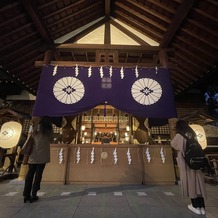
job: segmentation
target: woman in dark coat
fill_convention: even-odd
[[[200,170],[194,170],[189,168],[184,159],[184,154],[186,146],[186,138],[182,135],[188,134],[192,139],[196,140],[196,135],[195,133],[189,125],[183,120],[179,120],[176,125],[176,129],[177,133],[176,135],[171,142],[171,146],[178,152],[177,158],[177,162],[179,169],[181,184],[182,192],[183,196],[187,196],[187,197],[191,198],[191,200],[192,204],[188,205],[188,208],[192,211],[197,214],[205,214],[205,205],[204,200],[206,197],[206,192],[203,172]]]
[[[28,201],[32,202],[38,200],[37,192],[40,188],[40,184],[41,182],[42,176],[46,163],[50,162],[50,145],[52,138],[52,125],[49,118],[50,117],[44,116],[40,121],[35,130],[33,134],[34,141],[34,145],[28,161],[29,166],[27,174],[25,180],[25,184],[23,193],[24,199],[24,204],[27,200]]]

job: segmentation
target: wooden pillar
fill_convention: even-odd
[[[44,64],[50,64],[53,56],[53,51],[52,50],[48,50],[45,52],[44,59]]]

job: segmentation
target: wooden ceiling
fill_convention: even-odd
[[[104,65],[136,66],[150,67],[163,66],[170,68],[172,84],[175,96],[183,95],[191,88],[201,88],[211,83],[217,83],[218,41],[218,0],[212,0],[92,0],[0,0],[0,81],[0,97],[4,98],[10,94],[17,94],[24,89],[36,95],[42,64],[77,65],[90,65],[100,66]],[[105,36],[103,45],[79,45],[74,42],[105,23]],[[142,46],[116,45],[111,45],[110,31],[110,24],[115,26]],[[158,43],[160,46],[152,46],[115,21],[120,21],[142,33]],[[96,20],[97,22],[79,31],[72,37],[65,41],[62,45],[55,43],[55,40],[83,27]]]

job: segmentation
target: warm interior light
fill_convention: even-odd
[[[83,132],[85,129],[85,125],[82,125],[81,128]]]
[[[128,130],[129,132],[130,128],[127,124],[126,129],[127,132]]]
[[[199,125],[195,124],[191,124],[190,126],[194,131],[196,133],[197,139],[199,143],[202,147],[202,149],[205,149],[207,146],[207,141],[205,132],[203,127]]]

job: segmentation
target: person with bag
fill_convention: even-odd
[[[33,146],[31,152],[29,156],[28,163],[29,164],[28,171],[26,175],[24,188],[23,192],[24,200],[24,204],[28,201],[31,203],[37,200],[38,200],[37,191],[40,190],[40,187],[42,176],[46,163],[50,162],[50,145],[52,138],[53,134],[52,129],[52,124],[49,117],[45,116],[43,117],[42,117],[39,123],[34,129],[35,129],[34,134],[32,134],[32,137],[34,141]]]
[[[186,163],[184,157],[185,156],[186,144],[187,139],[183,136],[185,135],[189,135],[190,139],[195,140],[197,140],[196,135],[192,128],[183,120],[179,120],[176,124],[176,132],[177,132],[175,136],[172,140],[171,142],[171,146],[177,151],[177,162],[179,169],[180,178],[182,191],[182,195],[191,198],[191,204],[187,208],[196,214],[205,214],[205,204],[204,200],[206,197],[206,190],[203,172],[200,169],[198,170],[191,169]]]

